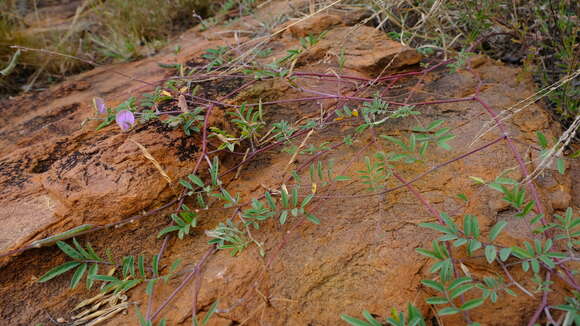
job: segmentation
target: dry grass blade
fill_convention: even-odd
[[[571,125],[560,137],[557,142],[553,145],[542,159],[538,165],[530,175],[526,179],[521,182],[524,183],[534,179],[542,173],[542,171],[551,165],[556,157],[562,157],[563,152],[566,147],[570,144],[575,137],[577,132],[580,127],[580,115],[578,115]]]
[[[282,174],[283,175],[286,173],[289,167],[295,159],[298,154],[303,147],[306,143],[309,138],[314,131],[314,129],[310,130],[302,142],[296,150],[287,164]]]
[[[183,112],[189,112],[189,108],[186,100],[184,95],[180,94],[178,98],[178,106],[181,110]]]
[[[107,302],[103,300],[98,302],[89,308],[76,315],[71,318],[72,320],[85,321],[88,315],[92,314],[97,311]]]
[[[143,154],[145,158],[152,162],[155,167],[166,181],[170,185],[172,185],[172,180],[169,176],[161,166],[160,164],[151,154],[145,147],[136,141],[134,140],[130,140],[136,145],[139,147]]]
[[[118,313],[128,308],[127,296],[122,294],[109,294],[102,292],[91,298],[83,301],[76,306],[72,311],[91,305],[89,308],[79,313],[71,318],[74,322],[70,325],[96,325],[110,319]]]
[[[242,169],[243,165],[240,165],[240,166],[237,171],[235,176],[234,179],[238,179],[240,173]],[[247,148],[243,158],[243,161],[246,160],[247,157],[250,151],[250,148]]]
[[[572,81],[580,75],[580,69],[573,73],[563,77],[562,79],[542,89],[513,105],[502,110],[497,117],[497,121],[492,119],[482,127],[482,131],[475,138],[471,143],[470,146],[472,146],[485,135],[498,127],[498,124],[507,120],[517,113],[522,111],[540,100],[567,83]]]
[[[7,66],[2,70],[0,72],[1,75],[6,76],[10,75],[16,66],[19,56],[20,58],[21,51],[22,50],[18,49],[17,50],[13,56],[11,58]]]
[[[72,311],[76,311],[82,308],[100,300],[107,295],[104,293],[99,293],[99,294],[91,298],[84,300],[72,309]],[[72,318],[75,319],[76,316]]]
[[[111,305],[115,305],[116,303],[115,304],[111,304],[111,297],[114,297],[114,295],[109,295],[105,297],[104,297],[88,309],[87,309],[76,315],[71,318],[73,320],[84,320],[84,318],[88,315],[95,312],[96,311],[102,306],[108,303]]]
[[[84,325],[87,326],[92,326],[97,325],[113,317],[120,312],[127,309],[129,305],[127,301],[111,307],[98,311],[91,315],[87,316],[87,319],[93,319]],[[79,320],[73,325],[83,325],[83,323]]]

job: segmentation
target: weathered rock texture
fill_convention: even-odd
[[[81,122],[92,115],[91,98],[98,95],[106,98],[110,106],[144,90],[141,81],[154,83],[167,75],[156,62],[171,62],[174,57],[168,51],[139,62],[95,69],[44,92],[21,96],[1,103],[0,156],[0,252],[20,246],[27,241],[85,223],[105,224],[163,203],[175,192],[132,141],[137,141],[148,149],[174,181],[194,167],[199,139],[149,123],[124,134],[113,126],[97,132],[93,122],[79,128]],[[414,251],[419,247],[428,247],[437,235],[417,225],[435,219],[404,189],[381,196],[358,198],[331,198],[315,201],[316,214],[322,221],[321,226],[294,221],[282,228],[270,221],[252,234],[263,243],[269,255],[262,259],[254,245],[236,258],[223,251],[211,258],[204,272],[198,307],[207,308],[216,298],[220,300],[218,317],[212,322],[217,325],[338,325],[342,313],[359,316],[364,308],[384,319],[392,307],[403,308],[407,302],[413,302],[429,317],[434,313],[423,301],[431,293],[420,285],[420,280],[428,276],[429,260]],[[296,26],[270,43],[275,58],[300,45],[298,37],[330,29],[325,39],[302,55],[296,69],[305,73],[337,71],[336,55],[343,47],[346,60],[342,73],[352,76],[373,77],[418,63],[420,57],[415,51],[390,40],[370,26],[345,27],[339,13],[330,12]],[[519,226],[498,193],[472,182],[467,176],[478,176],[488,180],[517,165],[503,142],[428,175],[413,186],[440,211],[445,211],[459,222],[464,213],[478,216],[484,233],[500,218],[510,223],[501,241],[510,246],[530,237],[529,229]],[[33,283],[38,276],[65,259],[55,248],[28,252],[4,266],[0,274],[1,320],[15,326],[46,321],[43,309],[67,318],[69,307],[91,295],[80,289],[66,290],[68,279],[61,277],[48,284]],[[376,133],[399,136],[416,125],[443,118],[457,137],[451,141],[452,150],[431,149],[424,164],[394,164],[404,179],[410,179],[438,163],[444,162],[498,137],[498,130],[489,131],[472,144],[490,118],[476,102],[464,102],[416,107],[423,113],[416,119],[396,120],[378,129]],[[475,70],[483,81],[481,97],[500,113],[535,92],[534,84],[518,70],[481,57]],[[475,93],[479,81],[468,70],[451,73],[445,69],[429,73],[419,85],[414,77],[401,81],[406,87],[386,93],[396,101],[404,101],[412,90],[411,102],[470,96]],[[111,247],[120,255],[155,254],[161,244],[154,236],[168,221],[163,215],[120,230],[106,231],[88,237],[97,248]],[[246,200],[261,195],[266,187],[277,187],[291,156],[274,151],[265,153],[242,170],[238,180],[228,180],[230,192],[239,192]],[[532,313],[538,299],[521,295],[501,299],[496,305],[473,311],[472,318],[484,325],[522,325]],[[164,257],[183,258],[185,267],[192,267],[208,246],[203,231],[232,215],[230,211],[214,210],[201,214],[199,232],[183,241],[171,241]],[[510,135],[523,142],[534,142],[536,130],[544,132],[548,138],[558,135],[559,128],[541,106],[534,103],[506,122]],[[392,144],[363,138],[350,147],[346,146],[324,158],[336,161],[335,171],[354,177],[363,164],[362,156],[397,150]],[[570,206],[572,179],[548,169],[537,182],[549,213]],[[237,95],[236,102],[311,96],[286,83],[265,81]],[[268,121],[283,119],[291,121],[317,116],[332,101],[276,105],[265,110]],[[197,57],[204,49],[216,47],[227,34],[193,31],[184,34],[177,43],[183,46],[180,59],[184,62]],[[192,290],[188,287],[162,314],[171,325],[190,324]],[[351,127],[329,127],[315,132],[308,143],[338,142]],[[333,196],[353,196],[368,193],[360,183],[346,183],[321,193]],[[326,93],[336,93],[336,83],[314,79],[299,80],[299,87]],[[498,273],[480,258],[466,260],[466,268],[478,277]],[[181,280],[180,276],[157,289],[156,300],[164,299]],[[110,321],[110,325],[136,325],[132,307],[129,314]],[[131,291],[131,301],[145,302],[144,286]],[[282,1],[263,8],[262,14],[286,10]],[[355,85],[346,82],[340,86],[343,94],[352,94]],[[225,166],[232,166],[240,157],[224,157]],[[455,197],[460,192],[473,199],[466,204]],[[516,147],[524,154],[530,148],[517,142]],[[136,80],[122,78],[113,71],[120,71]],[[387,187],[399,185],[395,179],[389,179]],[[516,169],[509,176],[522,179]],[[242,24],[257,24],[246,18]],[[520,278],[519,270],[514,270],[515,278]]]

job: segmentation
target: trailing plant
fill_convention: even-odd
[[[265,122],[263,120],[262,105],[260,103],[256,111],[253,107],[248,107],[244,104],[243,104],[233,112],[228,113],[234,118],[230,121],[239,129],[240,133],[238,141],[249,140],[252,148],[255,148],[255,144],[259,141],[259,133],[264,126],[265,126]]]
[[[444,122],[444,120],[437,120],[430,123],[426,128],[418,127],[414,128],[407,141],[399,138],[386,135],[381,135],[380,137],[399,146],[401,151],[393,155],[388,159],[391,161],[397,161],[401,160],[406,163],[411,164],[422,160],[430,144],[436,144],[437,146],[446,150],[451,150],[451,146],[447,142],[456,137],[450,133],[450,128],[439,128]]]
[[[224,223],[220,222],[218,226],[212,230],[206,231],[206,235],[212,239],[207,242],[210,244],[216,244],[218,249],[222,250],[227,249],[231,249],[230,253],[232,257],[244,250],[250,243],[249,239],[247,237],[245,232],[239,229],[237,225],[229,219]]]
[[[281,65],[288,62],[295,62],[302,53],[306,50],[316,45],[319,41],[325,37],[326,31],[317,35],[310,34],[300,39],[300,43],[301,47],[300,48],[292,49],[287,51],[287,55],[277,60],[275,64]]]
[[[364,157],[365,169],[356,171],[359,174],[363,184],[367,185],[369,191],[378,191],[384,189],[386,180],[392,175],[391,170],[388,168],[390,167],[387,163],[387,159],[386,155],[382,152],[376,152],[373,160],[367,156]]]
[[[191,228],[195,228],[197,225],[197,213],[191,210],[187,205],[183,204],[179,213],[175,213],[171,214],[171,219],[176,225],[169,226],[160,231],[157,237],[159,238],[171,232],[178,232],[178,238],[183,239],[185,235],[189,235]]]
[[[86,247],[82,247],[74,237],[73,239],[73,247],[62,241],[57,241],[56,243],[60,250],[72,259],[72,261],[68,261],[48,271],[38,279],[38,282],[46,282],[62,274],[63,274],[75,269],[70,282],[70,288],[76,288],[84,276],[87,275],[86,282],[86,287],[90,289],[93,285],[94,281],[93,276],[97,275],[100,264],[113,264],[113,262],[104,260],[95,252],[90,243],[86,243]]]
[[[425,320],[420,311],[412,304],[407,304],[407,312],[406,316],[403,312],[400,312],[393,308],[391,311],[390,317],[386,318],[385,321],[388,325],[397,326],[426,326]],[[362,314],[366,321],[361,320],[344,314],[340,317],[346,322],[353,326],[381,326],[385,324],[380,322],[372,315],[372,314],[365,310]]]
[[[561,277],[566,284],[574,286],[575,282],[566,263],[575,260],[579,223],[571,208],[563,215],[545,216],[531,182],[522,183],[501,175],[489,183],[478,177],[470,178],[489,189],[499,191],[516,212],[512,218],[526,218],[540,237],[511,247],[502,246],[498,239],[512,217],[496,221],[489,230],[482,229],[477,216],[466,214],[461,217],[437,212],[412,184],[429,173],[503,141],[509,142],[513,139],[503,129],[500,138],[455,158],[435,165],[410,181],[405,181],[397,171],[398,164],[424,164],[429,150],[452,150],[450,142],[454,137],[449,127],[443,127],[444,120],[431,121],[427,126],[413,127],[406,136],[379,135],[391,119],[404,119],[419,115],[421,106],[465,101],[479,103],[492,117],[498,126],[502,127],[491,107],[477,94],[464,98],[418,102],[411,104],[391,102],[378,91],[371,97],[371,85],[393,80],[392,85],[404,77],[414,78],[438,67],[454,70],[464,66],[470,59],[467,50],[454,61],[444,60],[423,70],[398,74],[391,80],[294,71],[294,66],[302,52],[318,43],[323,35],[302,38],[300,48],[289,51],[286,56],[268,66],[248,63],[243,72],[254,76],[241,88],[258,80],[279,78],[293,86],[303,76],[329,79],[340,85],[346,78],[362,85],[358,95],[322,94],[315,100],[331,100],[337,104],[316,117],[295,122],[266,120],[262,106],[284,103],[284,99],[267,102],[232,104],[224,99],[205,98],[198,94],[194,73],[185,74],[181,65],[179,75],[140,99],[132,97],[112,110],[106,107],[104,100],[97,98],[94,103],[102,128],[116,121],[123,131],[129,131],[135,123],[158,119],[171,127],[183,127],[184,134],[200,136],[200,149],[192,173],[180,180],[181,194],[166,207],[177,204],[169,215],[172,224],[161,229],[157,235],[165,239],[159,254],[151,258],[151,267],[145,268],[144,256],[126,256],[117,264],[113,259],[103,260],[73,240],[73,247],[59,240],[57,244],[72,260],[51,270],[41,278],[42,283],[74,269],[71,286],[77,286],[86,273],[88,283],[101,282],[104,290],[124,292],[142,283],[147,283],[146,294],[152,299],[156,282],[174,277],[177,264],[161,277],[160,258],[171,236],[182,239],[191,234],[206,209],[229,213],[215,223],[216,227],[205,231],[209,245],[207,252],[154,314],[139,315],[141,325],[152,325],[159,313],[187,283],[196,277],[201,280],[201,268],[217,250],[228,250],[232,256],[237,256],[254,243],[259,247],[261,256],[272,254],[268,263],[274,260],[280,247],[267,251],[252,233],[271,221],[289,233],[306,220],[318,225],[317,198],[342,198],[334,193],[325,193],[334,182],[352,180],[349,176],[334,175],[334,160],[323,161],[322,157],[344,145],[356,147],[357,139],[368,135],[374,140],[368,145],[381,146],[380,138],[394,145],[390,152],[379,150],[358,151],[344,169],[354,174],[352,185],[367,188],[361,197],[381,195],[400,188],[407,188],[440,223],[423,223],[419,226],[439,233],[431,248],[417,248],[417,252],[433,261],[429,271],[433,276],[420,282],[434,294],[424,301],[436,307],[438,316],[460,314],[473,326],[468,312],[485,304],[498,301],[502,296],[516,294],[516,288],[527,294],[536,291],[546,295],[553,287],[552,274]],[[228,186],[227,174],[236,173],[263,153],[283,146],[295,157],[305,161],[281,181],[258,197],[246,198]],[[228,47],[207,50],[204,57],[209,62],[202,78],[229,78],[225,69],[238,63]],[[473,276],[458,257],[481,258],[494,267],[499,267],[505,272],[488,278]],[[385,322],[391,325],[426,325],[418,308],[409,303],[406,314],[393,310]],[[324,132],[330,125],[355,124],[348,135],[341,135],[335,143],[319,140],[307,142],[314,131]],[[576,319],[577,293],[562,305],[542,304],[537,311],[564,310],[567,321]],[[538,284],[535,290],[529,291],[513,279],[508,269],[518,265]],[[223,130],[211,124],[210,117],[213,109],[224,109],[235,130]],[[353,325],[381,325],[377,317],[366,311],[362,313],[366,321],[344,315],[342,319]],[[232,152],[225,171],[220,171],[219,153],[226,149]],[[111,275],[98,275],[98,267],[104,264],[117,268]],[[194,318],[192,323],[204,325],[217,309],[217,300],[201,322]],[[538,133],[541,155],[547,155],[548,143],[542,133]],[[522,177],[526,179],[525,163],[517,151],[512,152],[517,161],[523,165]],[[203,179],[199,168],[207,163],[210,178]],[[358,171],[350,169],[360,156],[364,166]],[[223,142],[217,149],[207,141],[212,136]],[[397,179],[402,185],[387,189],[387,180]],[[410,36],[403,30],[398,36],[402,42]],[[194,316],[197,308],[194,302],[192,309]],[[295,184],[288,184],[291,175]],[[467,202],[468,196],[458,195]],[[456,255],[462,249],[465,255]],[[237,89],[228,96],[236,95]]]
[[[71,278],[70,287],[75,288],[86,274],[86,284],[87,288],[91,288],[96,281],[102,282],[101,291],[106,292],[122,293],[131,289],[141,283],[148,283],[148,288],[153,286],[159,280],[163,280],[167,282],[175,273],[175,272],[181,261],[176,260],[170,268],[167,274],[160,276],[160,273],[158,256],[153,256],[151,260],[151,268],[145,268],[145,256],[139,255],[136,260],[134,256],[126,256],[119,262],[115,262],[108,252],[109,258],[106,260],[101,258],[88,243],[83,248],[74,237],[72,240],[74,247],[63,241],[58,241],[57,244],[60,250],[72,259],[50,270],[39,278],[38,282],[45,282],[74,269],[75,270]],[[98,274],[99,270],[99,266],[107,266],[111,267],[110,271],[104,275]]]
[[[207,49],[205,54],[201,56],[209,62],[207,66],[207,71],[211,71],[220,68],[228,63],[232,59],[228,56],[228,52],[230,49],[226,46],[221,46],[214,49]]]

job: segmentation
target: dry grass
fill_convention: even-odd
[[[210,12],[210,2],[215,5],[216,1],[202,0],[178,0],[174,1],[154,0],[136,0],[132,1],[116,0],[81,0],[66,6],[65,1],[19,0],[8,0],[0,3],[0,70],[8,64],[15,51],[10,45],[44,49],[64,55],[47,57],[45,53],[26,50],[20,57],[12,74],[0,79],[0,95],[12,94],[20,91],[23,86],[25,90],[60,79],[67,75],[78,72],[89,67],[85,62],[73,58],[79,57],[89,61],[100,63],[131,60],[152,54],[162,46],[166,40],[182,30],[199,22],[194,14],[205,16]],[[57,8],[45,5],[63,3],[63,5]]]
[[[521,65],[525,71],[531,72],[540,88],[545,88],[576,73],[580,68],[580,19],[578,15],[580,7],[577,1],[565,0],[497,1],[459,0],[354,0],[347,3],[370,9],[373,13],[372,20],[375,26],[385,31],[392,37],[407,45],[414,47],[425,54],[439,53],[446,57],[468,52],[480,52],[509,64]],[[551,108],[554,115],[569,127],[580,113],[580,93],[578,89],[580,78],[575,77],[547,94],[544,102]]]

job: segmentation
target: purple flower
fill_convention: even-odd
[[[127,110],[120,110],[116,115],[116,119],[115,117],[116,122],[123,131],[126,131],[130,129],[135,123],[135,119],[133,113]]]
[[[99,97],[95,97],[93,100],[93,103],[98,113],[102,114],[107,113],[107,109],[105,103],[103,99]]]

